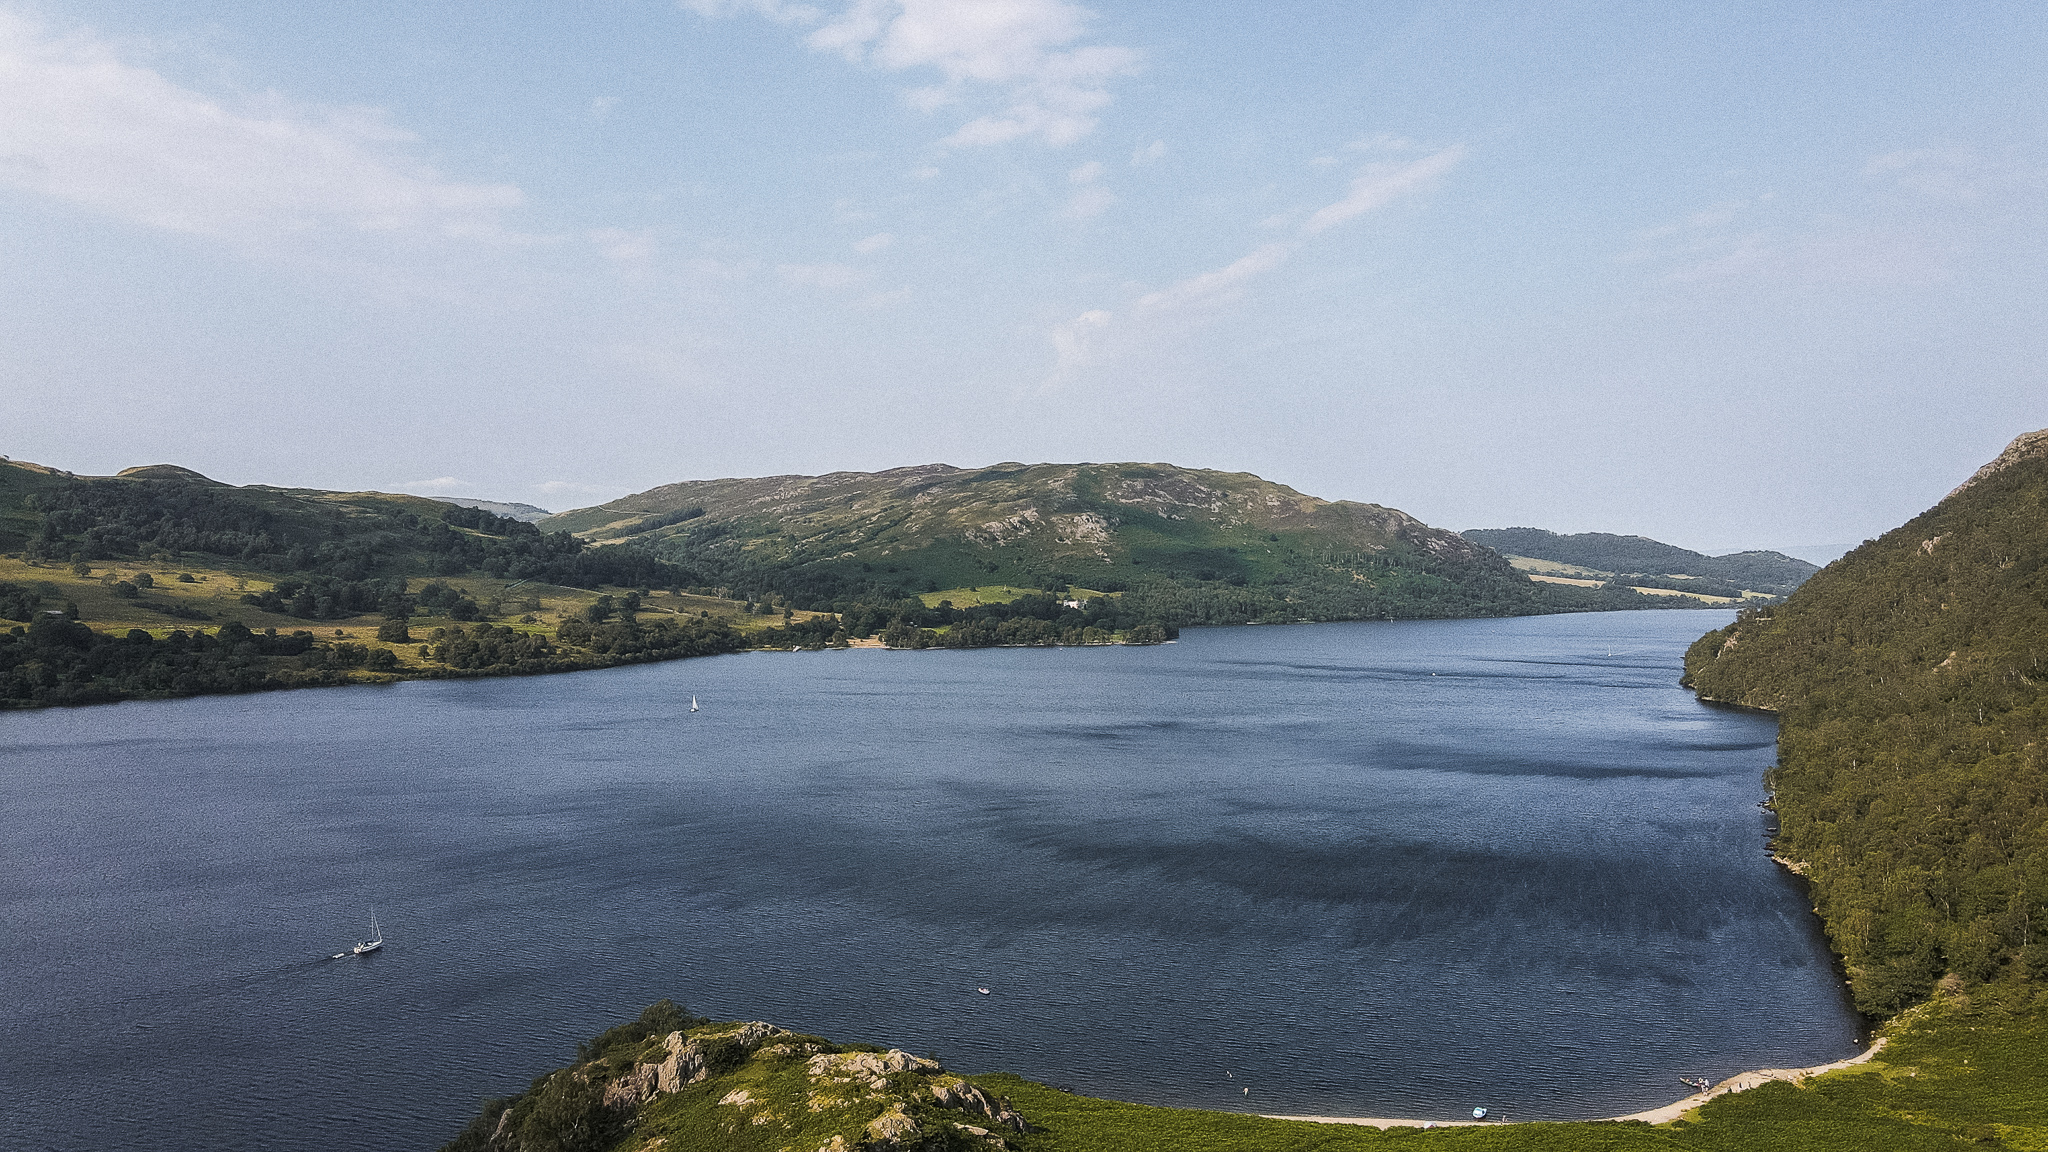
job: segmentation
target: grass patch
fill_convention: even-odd
[[[1009,603],[1028,595],[1038,595],[1043,593],[1043,589],[997,584],[974,587],[961,587],[919,594],[919,599],[928,607],[937,607],[941,602],[950,601],[954,607],[962,609],[987,604],[1002,604]]]
[[[1155,1107],[1077,1096],[1005,1073],[973,1077],[983,1088],[1005,1095],[1043,1131],[1014,1138],[1026,1152],[1346,1152],[1356,1149],[1615,1150],[1683,1149],[1698,1152],[1914,1152],[1972,1147],[2048,1152],[2048,1011],[2006,1016],[1949,1006],[1895,1028],[1891,1044],[1876,1061],[1795,1084],[1777,1083],[1722,1097],[1671,1125],[1601,1122],[1507,1124],[1430,1130],[1373,1128],[1271,1120],[1251,1115]]]

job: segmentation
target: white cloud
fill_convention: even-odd
[[[1268,243],[1224,267],[1190,277],[1166,288],[1139,298],[1133,309],[1138,315],[1152,314],[1189,308],[1213,306],[1236,298],[1243,283],[1279,266],[1292,256],[1298,246],[1292,243]]]
[[[1424,189],[1462,160],[1467,150],[1460,144],[1408,162],[1373,162],[1353,181],[1347,196],[1316,211],[1298,230],[1299,239],[1267,242],[1223,267],[1203,272],[1137,298],[1128,310],[1127,321],[1141,327],[1181,314],[1210,310],[1239,299],[1246,284],[1282,266],[1316,236],[1344,222],[1387,205],[1405,195]],[[1057,359],[1056,377],[1099,360],[1102,342],[1113,337],[1117,316],[1108,310],[1094,309],[1053,327],[1049,334]],[[1288,220],[1284,216],[1268,218],[1261,226],[1284,226]],[[1090,166],[1084,165],[1073,174],[1086,191],[1099,191],[1077,177]]]
[[[459,495],[473,486],[469,483],[454,477],[441,477],[439,478],[402,482],[398,487],[398,491],[419,495],[437,496],[442,495]]]
[[[1104,174],[1105,167],[1100,161],[1089,161],[1071,170],[1068,175],[1069,182],[1078,185],[1092,184]]]
[[[1108,82],[1137,69],[1139,54],[1122,46],[1082,44],[1093,13],[1067,0],[855,0],[810,32],[809,46],[892,72],[937,72],[939,81],[904,94],[912,106],[927,112],[989,99],[999,107],[972,118],[943,141],[950,147],[971,147],[1033,137],[1056,147],[1076,141],[1095,129],[1098,114],[1110,101]],[[752,12],[786,24],[817,23],[817,9],[770,0],[683,0],[684,7],[710,17]]]
[[[1167,149],[1163,140],[1156,140],[1151,144],[1133,151],[1130,162],[1133,167],[1140,166],[1156,162],[1165,156]]]
[[[1092,361],[1094,349],[1092,337],[1107,327],[1113,319],[1112,312],[1097,309],[1085,312],[1070,321],[1055,326],[1050,334],[1061,370],[1084,366]]]
[[[602,118],[608,115],[619,103],[619,98],[611,96],[600,96],[592,99],[589,106],[590,114],[595,118]]]
[[[1108,189],[1097,186],[1084,186],[1071,197],[1063,210],[1063,216],[1072,219],[1091,219],[1101,215],[1117,201],[1116,195]]]
[[[530,490],[544,499],[559,497],[567,497],[571,499],[585,499],[599,502],[620,493],[617,488],[560,480],[549,480],[532,485]]]
[[[1399,153],[1414,151],[1419,147],[1414,141],[1398,135],[1386,133],[1382,133],[1352,141],[1345,146],[1350,151]]]
[[[1235,298],[1244,283],[1282,264],[1295,252],[1295,243],[1273,243],[1261,247],[1222,268],[1192,276],[1169,287],[1140,297],[1131,307],[1131,319],[1142,322],[1193,309],[1217,306]],[[1099,359],[1102,342],[1112,334],[1112,325],[1118,317],[1110,311],[1096,308],[1056,326],[1048,333],[1055,350],[1058,374],[1093,364]]]
[[[1424,188],[1462,161],[1468,150],[1462,145],[1456,145],[1417,160],[1406,162],[1380,162],[1371,164],[1353,181],[1349,192],[1344,198],[1317,211],[1302,227],[1304,235],[1313,235],[1384,205],[1404,195]]]
[[[1805,287],[1886,286],[1939,283],[1953,275],[1954,254],[1941,242],[1912,230],[1836,220],[1817,221],[1812,230],[1772,229],[1712,237],[1688,247],[1664,278],[1677,284],[1728,281]]]
[[[1959,205],[1979,205],[1997,202],[2012,194],[2037,194],[2048,188],[2048,175],[2004,159],[1984,156],[1970,148],[1948,147],[1897,151],[1873,157],[1863,169],[1866,177],[1890,177],[1902,188],[1927,199]]]
[[[871,235],[855,242],[852,246],[855,251],[864,254],[872,254],[881,252],[892,246],[896,238],[893,233],[884,232]]]
[[[399,146],[414,139],[373,110],[298,106],[276,96],[225,101],[177,85],[153,70],[124,62],[112,47],[87,33],[60,34],[0,8],[0,183],[160,229],[258,244],[321,229],[374,233],[412,232],[462,237],[503,237],[499,216],[524,200],[513,185],[454,182],[404,155]]]
[[[1646,267],[1668,283],[1704,285],[1726,283],[1751,292],[1759,286],[1794,288],[1935,284],[1952,276],[1954,257],[1950,242],[1924,220],[1901,220],[1892,215],[1861,219],[1830,214],[1802,220],[1768,212],[1776,196],[1768,193],[1750,199],[1716,203],[1668,223],[1633,232],[1631,246],[1617,255],[1616,263]],[[1908,186],[1907,191],[1945,201],[1971,203],[1948,189],[1927,190]],[[1865,175],[1888,174],[1896,169],[1874,164]]]

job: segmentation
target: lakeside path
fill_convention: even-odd
[[[1880,1038],[1860,1055],[1825,1064],[1800,1069],[1762,1069],[1740,1073],[1666,1106],[1621,1116],[1602,1118],[1590,1122],[1639,1121],[1652,1124],[1668,1124],[1717,1097],[1754,1088],[1775,1081],[1799,1083],[1810,1077],[1859,1065],[1871,1060],[1885,1048],[1888,1040]],[[1396,1127],[1432,1128],[1490,1125],[1504,1123],[1525,1123],[1529,1121],[1457,1120],[1430,1121],[1414,1119],[1263,1114],[1266,1118],[1307,1122],[1369,1126],[1385,1129]]]

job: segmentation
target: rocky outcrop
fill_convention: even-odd
[[[2023,461],[2048,455],[2048,428],[2021,435],[2012,441],[1999,456],[1984,465],[1968,479],[1947,495],[1951,498],[1978,483]],[[1930,540],[1927,550],[1932,551]]]
[[[944,1069],[937,1061],[896,1049],[851,1051],[759,1021],[653,1034],[625,1051],[615,1048],[535,1082],[535,1090],[479,1117],[446,1152],[519,1152],[556,1145],[552,1135],[568,1115],[580,1131],[611,1133],[603,1139],[636,1151],[672,1147],[669,1125],[683,1121],[701,1133],[706,1122],[727,1132],[763,1131],[804,1152],[956,1152],[963,1148],[1012,1149],[1008,1135],[1034,1130],[1005,1100]]]
[[[949,1084],[933,1084],[934,1101],[941,1107],[978,1114],[1013,1131],[1024,1132],[1031,1130],[1028,1121],[998,1098],[991,1095],[981,1088],[964,1080],[956,1080]]]

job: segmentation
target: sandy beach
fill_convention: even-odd
[[[1887,1041],[1881,1038],[1859,1055],[1830,1063],[1798,1069],[1762,1069],[1740,1073],[1666,1106],[1621,1116],[1600,1118],[1594,1122],[1640,1121],[1653,1124],[1669,1123],[1717,1097],[1754,1088],[1773,1081],[1798,1083],[1813,1076],[1866,1063],[1885,1048]],[[1267,1118],[1308,1122],[1369,1126],[1385,1129],[1396,1127],[1429,1128],[1527,1122],[1512,1120],[1427,1120],[1395,1118],[1265,1114]]]

